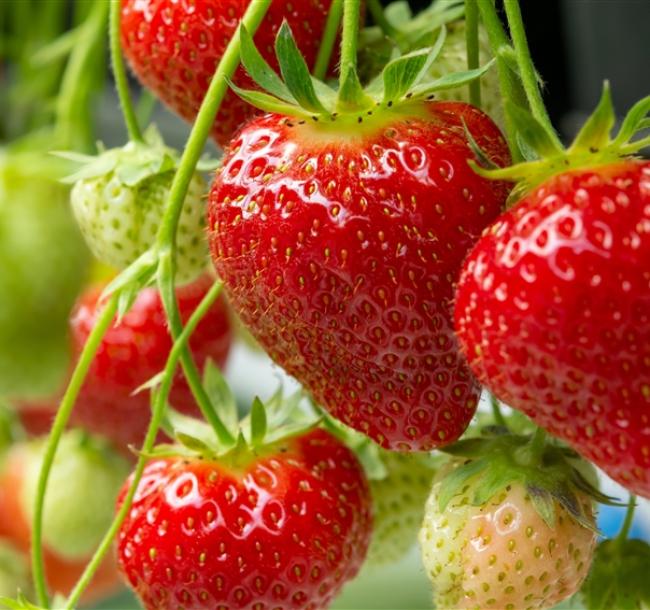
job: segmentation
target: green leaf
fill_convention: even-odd
[[[257,397],[255,397],[251,406],[250,419],[250,442],[253,447],[260,446],[264,441],[267,431],[267,426],[266,409],[261,400]]]
[[[641,130],[650,127],[650,120],[645,117],[650,111],[650,95],[637,102],[630,110],[629,110],[622,123],[614,142],[616,146],[622,145],[631,140],[636,133]]]
[[[297,105],[290,104],[280,99],[260,91],[247,90],[241,89],[230,81],[229,86],[240,98],[259,109],[269,112],[309,119],[314,115]]]
[[[473,81],[482,76],[491,68],[495,61],[493,59],[481,67],[476,69],[452,73],[443,76],[435,80],[423,83],[414,89],[413,93],[415,97],[425,97],[441,90],[454,89]]]
[[[468,485],[469,481],[485,470],[489,467],[489,458],[483,458],[471,461],[456,468],[444,477],[441,483],[439,491],[438,502],[440,511],[444,511],[451,500],[456,496],[463,493],[464,488]]]
[[[435,46],[430,49],[421,49],[407,54],[392,61],[383,69],[383,102],[399,100],[423,77],[440,50],[444,41],[446,30],[443,26]]]
[[[255,83],[259,85],[262,89],[270,94],[291,104],[297,104],[297,102],[284,83],[262,56],[257,49],[249,33],[242,23],[240,31],[241,60],[244,67]]]
[[[506,486],[512,483],[520,477],[518,471],[505,468],[499,468],[492,464],[482,475],[475,484],[472,502],[475,506],[481,506],[485,504],[500,491],[506,488]]]
[[[564,151],[547,132],[540,122],[531,115],[528,111],[523,109],[515,104],[510,100],[505,100],[505,111],[511,118],[518,133],[518,135],[532,150],[536,151],[539,157],[550,157],[562,154]]]
[[[203,448],[198,451],[203,453],[207,448],[210,453],[217,453],[220,447],[213,428],[207,422],[181,413],[172,408],[167,408],[167,417],[174,431],[175,438],[182,439],[184,446],[192,449],[199,444]],[[185,444],[185,439],[192,439],[189,444]]]
[[[586,150],[593,152],[599,151],[606,147],[610,140],[609,136],[616,120],[611,98],[611,94],[608,82],[606,81],[603,87],[603,91],[599,102],[595,110],[587,120],[581,129],[570,147],[569,151]]]
[[[291,29],[285,19],[280,29],[275,40],[275,49],[282,76],[286,86],[300,106],[314,113],[325,113],[326,109],[318,98],[314,89],[310,72],[308,67],[295,42]]]
[[[160,371],[160,372],[150,378],[131,392],[131,396],[147,391],[149,391],[158,387],[159,387],[164,377],[164,371]]]
[[[203,380],[203,385],[212,405],[223,423],[232,436],[237,436],[239,424],[238,410],[235,398],[228,383],[227,383],[219,369],[212,360],[208,359],[204,365]]]

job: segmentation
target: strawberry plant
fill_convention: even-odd
[[[48,438],[14,442],[15,420],[3,427],[0,478],[0,535],[21,554],[30,551],[33,589],[0,601],[9,608],[70,610],[113,590],[117,569],[145,609],[326,608],[366,562],[371,571],[390,570],[418,540],[436,607],[510,610],[549,608],[578,594],[587,608],[645,607],[647,544],[628,537],[636,498],[632,497],[619,537],[598,541],[595,502],[617,504],[599,490],[594,464],[633,492],[650,498],[648,430],[648,164],[634,155],[648,143],[648,99],[633,106],[614,137],[609,89],[570,147],[564,148],[545,109],[516,0],[503,0],[505,28],[496,2],[439,2],[414,15],[402,1],[383,9],[378,0],[272,2],[114,0],[73,9],[70,31],[57,38],[61,14],[34,21],[47,44],[32,61],[52,71],[38,91],[51,96],[58,71],[64,68],[54,119],[47,103],[39,113],[26,95],[25,114],[5,135],[31,122],[48,127],[33,154],[34,173],[26,172],[12,144],[0,165],[0,288],[0,398],[14,405],[30,435],[49,428]],[[246,415],[220,372],[232,339],[225,299],[267,354],[303,387],[296,395],[254,400]],[[129,139],[120,146],[92,154],[90,93],[102,79],[92,71],[107,16],[112,69]],[[122,52],[140,81],[193,126],[182,152],[171,149],[133,106]],[[71,211],[98,263],[118,270],[101,288],[88,288],[69,313],[84,278],[84,249],[63,205],[62,224],[42,200],[65,202],[70,194]],[[225,150],[217,164],[200,160],[211,135]],[[16,570],[6,570],[0,546],[0,578],[23,579],[27,571],[15,554]],[[493,413],[474,416],[483,389],[492,392]],[[22,6],[9,26],[0,25],[0,46],[6,33],[28,22]],[[257,390],[257,371],[245,370],[245,381]],[[217,166],[209,190],[202,172]],[[208,253],[219,277],[204,272]],[[10,38],[10,61],[21,58]],[[365,4],[373,23],[364,29]],[[515,409],[502,416],[500,403]]]

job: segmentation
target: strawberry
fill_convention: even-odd
[[[253,449],[241,444],[225,456],[163,457],[148,462],[132,506],[120,530],[118,540],[118,559],[121,570],[146,610],[176,609],[180,606],[196,610],[233,607],[245,609],[325,608],[347,580],[355,576],[365,555],[370,536],[370,495],[362,468],[350,450],[324,430],[314,430]]]
[[[212,184],[208,207],[208,231],[212,258],[234,308],[264,349],[337,418],[392,450],[426,450],[455,441],[463,433],[475,410],[480,390],[456,348],[450,306],[456,277],[464,257],[483,229],[499,212],[509,190],[505,183],[492,183],[476,175],[466,163],[474,157],[468,138],[468,131],[496,163],[508,163],[508,149],[497,127],[484,113],[464,103],[425,101],[431,89],[418,90],[417,97],[407,90],[418,70],[414,69],[394,86],[363,102],[358,111],[330,112],[326,95],[319,97],[320,111],[285,104],[281,107],[296,117],[271,114],[251,120],[234,139]],[[242,59],[252,73],[255,69],[250,41],[243,39]],[[290,32],[281,29],[278,49],[290,47]],[[391,78],[408,60],[387,66]],[[427,52],[414,56],[423,70]],[[287,65],[297,65],[298,59],[280,58]]]
[[[434,471],[430,462],[417,455],[408,455],[382,451],[380,458],[386,471],[384,477],[369,480],[373,503],[373,534],[367,558],[367,565],[379,566],[397,562],[404,557],[414,544],[424,515],[424,507],[431,490]]]
[[[66,375],[70,358],[70,344],[67,333],[67,322],[76,297],[81,288],[88,266],[88,252],[68,207],[68,188],[57,181],[65,171],[60,162],[39,151],[51,145],[32,139],[0,152],[0,296],[0,396],[25,399],[39,399],[56,391]]]
[[[513,484],[479,508],[469,503],[471,489],[452,500],[444,512],[438,509],[439,482],[437,483],[426,505],[424,521],[420,535],[423,563],[435,590],[435,605],[440,608],[493,608],[503,610],[550,608],[578,591],[588,572],[596,540],[594,532],[582,527],[563,509],[558,507],[558,522],[552,530],[535,510],[529,495],[521,485]],[[590,514],[589,502],[586,496],[579,499]]]
[[[73,154],[64,155],[82,164],[80,169],[65,180],[73,185],[70,197],[73,212],[91,251],[103,263],[123,270],[153,245],[174,176],[178,159],[175,151],[166,147],[155,130],[149,129],[145,143],[130,142],[123,147],[104,151],[97,157]],[[207,250],[204,237],[204,205],[203,198],[206,188],[204,180],[199,172],[195,172],[191,179],[181,213],[177,242],[176,270],[178,281],[182,283],[193,280],[206,268]]]
[[[607,133],[614,119],[600,127],[600,116],[607,113],[607,94],[593,118],[568,152],[502,172],[494,172],[495,177],[523,178],[524,196],[486,231],[465,262],[456,297],[456,326],[461,345],[477,378],[505,403],[526,413],[539,425],[566,442],[635,494],[650,496],[650,162],[618,157],[619,141],[609,142]]]
[[[44,544],[55,550],[60,557],[70,560],[79,560],[89,557],[101,540],[112,519],[112,506],[125,476],[128,472],[128,461],[110,450],[103,441],[95,440],[79,430],[67,432],[61,440],[53,465],[44,504],[43,533]],[[22,484],[20,494],[22,512],[31,522],[46,442],[42,439],[33,442],[25,447]]]
[[[533,438],[514,435],[500,428],[491,428],[488,436],[463,440],[447,449],[455,457],[438,471],[426,506],[423,524],[419,535],[423,564],[434,589],[434,602],[437,608],[514,610],[550,608],[577,592],[588,573],[597,539],[591,499],[610,501],[589,484],[581,474],[584,464],[577,464],[573,454],[552,443],[542,443],[539,431]]]
[[[154,91],[161,100],[186,120],[191,121],[195,118],[216,68],[248,5],[250,0],[196,0],[192,3],[169,0],[122,0],[121,31],[122,47],[133,71],[144,85]],[[330,0],[296,0],[287,4],[277,0],[272,2],[255,39],[266,58],[277,66],[273,56],[273,41],[282,21],[286,20],[297,34],[298,43],[310,66],[315,62],[327,16]],[[225,146],[239,126],[256,113],[256,109],[230,92],[223,101],[213,126],[212,135],[219,144]],[[253,83],[240,68],[234,76],[234,82],[248,88]]]
[[[3,459],[0,471],[0,536],[18,550],[26,555],[30,552],[31,535],[31,524],[23,502],[26,479],[29,463],[33,461],[33,444],[17,443],[11,447]],[[69,593],[77,582],[90,558],[91,553],[80,559],[67,559],[46,544],[44,550],[45,571],[49,589],[65,594]],[[88,603],[103,599],[115,592],[120,582],[115,560],[111,557],[103,562],[83,597],[84,602]],[[68,503],[64,513],[68,511],[79,514],[79,507],[87,508],[89,500],[87,484],[82,499],[73,504]],[[104,491],[94,481],[92,485],[93,493],[106,498]],[[73,468],[67,472],[66,485],[74,482],[74,463]],[[76,455],[83,454],[83,449],[76,450]],[[112,459],[120,462],[119,458],[113,455]],[[104,532],[93,532],[93,537]],[[56,519],[58,515],[50,515]]]
[[[150,397],[147,391],[133,392],[163,370],[172,345],[164,310],[158,291],[154,288],[145,288],[138,295],[130,311],[104,336],[78,397],[71,422],[95,433],[105,435],[122,448],[130,444],[140,444],[144,437],[150,418]],[[219,298],[211,307],[198,326],[190,342],[191,351],[200,370],[210,360],[220,367],[224,364],[229,351],[232,333],[225,301]],[[80,353],[101,309],[101,288],[95,287],[83,293],[71,321],[71,329],[76,353]],[[187,320],[212,284],[212,279],[206,275],[194,282],[178,288],[176,292],[182,319]],[[170,404],[182,412],[199,412],[181,369],[176,374],[170,396]]]

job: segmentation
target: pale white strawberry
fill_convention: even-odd
[[[551,528],[537,510],[524,486],[516,482],[508,485],[481,506],[473,506],[473,485],[469,484],[441,510],[439,503],[443,473],[435,482],[426,506],[424,521],[419,535],[423,564],[433,585],[436,608],[515,610],[550,608],[578,591],[589,571],[597,537],[595,531],[579,523],[554,499],[555,523]],[[582,514],[595,529],[590,497],[584,493],[576,492]]]
[[[368,565],[384,565],[398,561],[407,553],[416,542],[417,534],[422,522],[425,503],[430,492],[434,473],[431,462],[417,455],[380,451],[380,458],[387,474],[382,478],[370,480],[370,485],[373,502],[373,533],[366,561]]]
[[[94,438],[79,430],[65,432],[61,440],[52,468],[48,483],[43,512],[43,538],[45,545],[59,556],[69,560],[87,558],[101,541],[113,518],[113,506],[119,490],[130,469],[130,465],[123,457],[116,453],[102,440]],[[11,450],[14,459],[22,460],[22,484],[18,492],[23,514],[27,521],[31,522],[35,500],[45,448],[44,438],[22,445],[15,445]]]
[[[71,192],[71,204],[75,217],[92,252],[101,262],[121,270],[126,267],[152,246],[168,199],[178,160],[175,151],[166,147],[155,132],[150,132],[146,143],[129,143],[121,148],[107,150],[94,157],[67,154],[67,157],[82,164],[81,169],[66,180],[74,185]],[[206,182],[197,170],[191,179],[181,213],[176,240],[177,245],[176,272],[179,283],[186,283],[196,278],[206,268],[208,253],[205,235],[205,208]]]

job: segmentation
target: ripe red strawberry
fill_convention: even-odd
[[[456,322],[458,334],[473,371],[502,401],[528,414],[536,423],[561,438],[633,492],[650,498],[650,162],[625,161],[598,167],[570,171],[551,178],[533,190],[486,231],[466,261],[456,297]]]
[[[251,0],[197,0],[180,2],[173,0],[122,0],[121,33],[122,47],[133,70],[144,85],[153,90],[160,99],[186,120],[192,121],[196,115],[220,59]],[[311,67],[315,61],[331,0],[297,0],[287,3],[275,0],[270,6],[255,39],[267,60],[277,69],[273,50],[275,35],[285,18],[296,34],[299,46]],[[223,146],[227,144],[235,130],[259,111],[230,92],[222,103],[212,130],[213,138]],[[234,76],[234,82],[243,87],[251,87],[253,83],[242,68]]]
[[[156,288],[145,288],[138,296],[132,308],[118,324],[109,329],[100,346],[78,398],[71,421],[90,431],[107,436],[120,445],[142,442],[150,417],[150,395],[145,391],[133,395],[133,391],[163,370],[172,344],[162,303]],[[228,313],[224,299],[219,299],[202,319],[190,341],[190,346],[198,367],[202,368],[208,358],[220,367],[224,364],[229,350],[232,334]],[[98,303],[101,288],[90,289],[81,299],[71,321],[73,341],[77,354],[82,349],[100,310]],[[212,284],[212,279],[206,275],[192,283],[176,289],[182,320],[187,320]],[[198,408],[180,368],[176,374],[170,397],[170,405],[183,412],[198,413]]]
[[[213,183],[209,200],[208,228],[212,257],[233,305],[250,331],[276,362],[297,378],[333,415],[390,449],[426,450],[455,441],[464,431],[474,412],[480,392],[456,346],[450,304],[461,261],[484,227],[496,217],[509,191],[506,184],[487,181],[471,171],[466,161],[474,158],[465,129],[497,164],[508,164],[508,150],[498,129],[484,113],[464,103],[421,101],[395,108],[391,101],[370,111],[305,122],[273,114],[252,120],[234,140]]]
[[[361,467],[353,453],[326,431],[317,430],[268,445],[255,453],[242,446],[222,458],[166,457],[149,462],[135,496],[134,503],[119,532],[118,557],[120,568],[147,610],[238,608],[247,610],[296,608],[325,609],[347,580],[355,576],[368,548],[371,526],[369,489]]]
[[[530,496],[520,483],[508,486],[482,506],[471,505],[472,488],[457,496],[441,512],[439,505],[440,482],[437,482],[426,505],[424,521],[420,534],[423,563],[434,588],[436,608],[515,610],[550,608],[577,592],[588,573],[597,539],[595,532],[582,526],[554,500],[558,520],[553,528],[549,527],[535,509]],[[579,499],[594,528],[590,497],[581,493]]]

